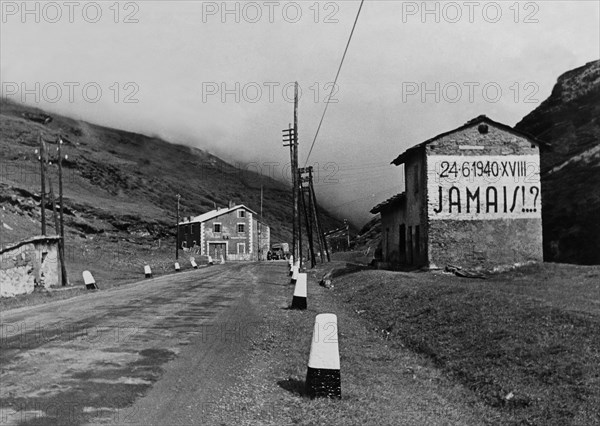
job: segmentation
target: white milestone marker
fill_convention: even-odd
[[[339,355],[338,336],[337,318],[335,314],[320,314],[316,316],[309,359],[306,384],[308,393],[311,398],[320,397],[341,398],[340,359]]]
[[[92,272],[85,270],[87,271],[83,271],[82,276],[83,276],[84,284],[87,289],[96,289],[98,288],[96,284],[95,280],[91,273]]]
[[[307,307],[307,273],[299,273],[298,278],[296,284],[292,302],[291,309],[305,310]]]
[[[299,267],[296,265],[294,265],[292,272],[291,284],[295,284],[297,282],[299,271]]]

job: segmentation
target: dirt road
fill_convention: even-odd
[[[35,425],[44,424],[203,424],[202,414],[235,379],[244,362],[244,350],[258,329],[261,319],[257,312],[264,289],[259,284],[260,266],[255,264],[237,265],[228,264],[148,280],[122,287],[49,304],[8,311],[2,314],[0,327],[0,417],[1,424]]]

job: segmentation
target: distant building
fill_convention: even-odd
[[[204,255],[209,255],[214,259],[220,259],[221,255],[227,260],[265,260],[270,246],[270,228],[260,220],[255,212],[243,205],[239,205],[228,208],[216,209],[198,216],[189,218],[179,223],[178,230],[181,249],[189,250],[195,254]]]
[[[370,213],[381,213],[382,229],[382,260],[392,266],[408,266],[442,268],[448,265],[476,268],[491,268],[495,266],[542,260],[542,212],[540,178],[540,142],[503,124],[495,122],[484,115],[470,121],[463,126],[437,136],[411,148],[397,157],[391,164],[404,165],[405,191],[374,207]]]
[[[335,252],[346,251],[350,250],[350,242],[349,227],[346,223],[346,226],[327,232],[324,235],[326,239],[328,248],[332,253]]]

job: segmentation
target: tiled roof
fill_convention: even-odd
[[[180,226],[182,224],[199,223],[204,222],[222,215],[229,213],[238,209],[243,208],[254,214],[256,216],[256,212],[243,205],[237,205],[230,208],[216,209],[195,217],[193,217],[188,221],[184,221],[180,222]]]
[[[395,204],[399,204],[405,200],[405,192],[398,194],[381,203],[376,206],[370,211],[373,215],[379,213],[386,208],[391,206]]]

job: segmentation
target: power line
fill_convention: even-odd
[[[331,96],[336,87],[336,84],[339,76],[347,53],[359,18],[364,2],[364,0],[361,0],[360,6],[349,37],[346,47],[339,66],[337,72],[331,91],[330,95],[327,99],[323,113],[314,138],[312,143],[305,163],[305,168],[307,164],[313,149],[325,116],[330,102]]]

